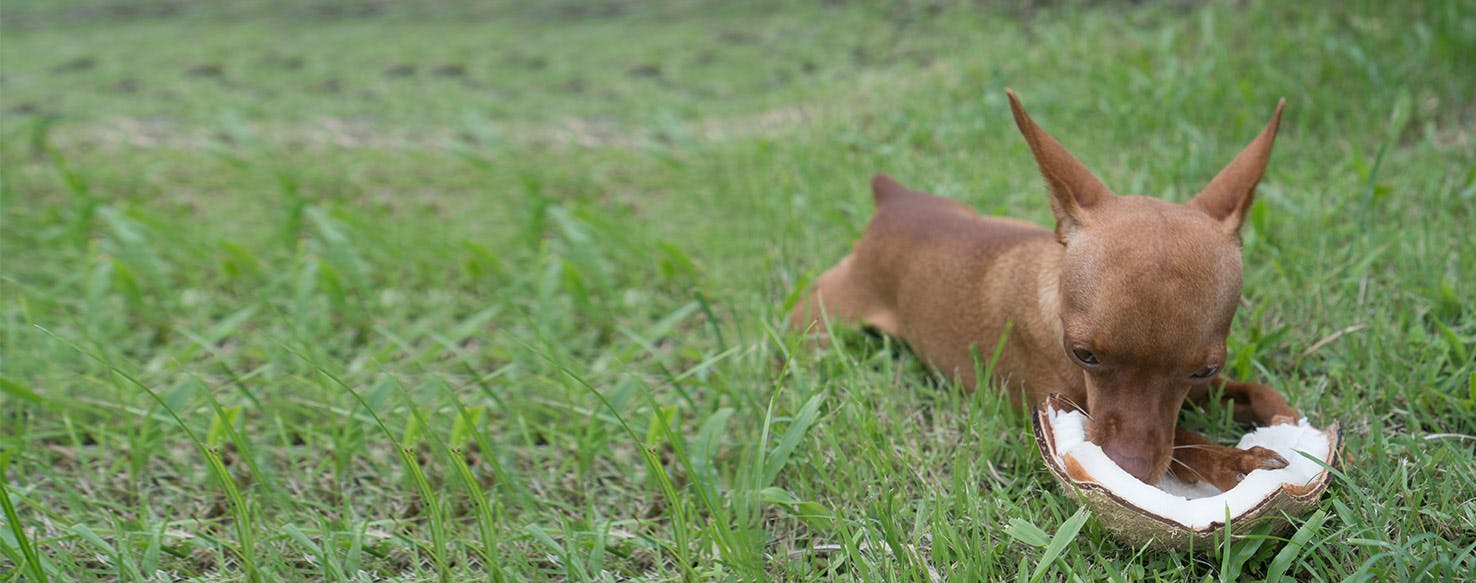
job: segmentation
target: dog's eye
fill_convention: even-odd
[[[1085,365],[1095,365],[1100,364],[1099,359],[1093,353],[1088,350],[1080,348],[1076,348],[1072,350],[1072,355],[1081,363]]]
[[[1210,366],[1199,370],[1192,375],[1193,378],[1198,379],[1206,379],[1211,377],[1218,373],[1220,369],[1216,366]]]

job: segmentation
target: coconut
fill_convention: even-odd
[[[1275,451],[1289,462],[1285,469],[1252,471],[1233,489],[1223,492],[1205,482],[1187,484],[1168,474],[1155,486],[1139,481],[1112,461],[1098,445],[1086,440],[1086,415],[1066,406],[1053,394],[1034,414],[1035,438],[1048,467],[1066,491],[1074,492],[1094,510],[1100,523],[1120,541],[1135,546],[1148,545],[1162,549],[1210,548],[1229,518],[1233,532],[1245,533],[1262,524],[1270,524],[1273,535],[1286,532],[1291,517],[1300,516],[1316,504],[1330,482],[1329,467],[1335,467],[1342,444],[1341,431],[1337,423],[1318,430],[1302,418],[1298,423],[1263,427],[1243,436],[1237,447],[1244,450],[1258,445]]]

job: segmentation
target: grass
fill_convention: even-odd
[[[14,0],[0,14],[0,486],[0,580],[368,580],[1047,579],[1463,579],[1476,569],[1476,311],[1476,99],[1476,13],[1468,3],[1035,3],[653,4],[601,3],[412,7],[358,1],[224,5]],[[898,343],[851,333],[821,353],[784,331],[782,315],[811,279],[845,252],[872,210],[864,182],[877,170],[989,212],[1048,222],[1046,197],[1004,102],[1003,87],[1018,90],[1034,116],[1116,189],[1185,200],[1257,132],[1280,96],[1290,102],[1275,155],[1245,235],[1246,294],[1230,339],[1233,375],[1275,385],[1315,421],[1344,423],[1348,458],[1321,506],[1282,538],[1247,532],[1192,554],[1120,547],[1044,471],[1024,417],[990,391],[967,395],[934,378]],[[1214,411],[1184,420],[1226,441],[1239,432]]]

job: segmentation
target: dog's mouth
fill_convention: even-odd
[[[1134,477],[1147,484],[1156,484],[1163,475],[1164,470],[1158,468],[1159,464],[1154,463],[1154,459],[1162,456],[1153,456],[1145,455],[1132,449],[1115,446],[1099,444],[1107,456],[1121,468]]]
[[[1099,424],[1094,417],[1086,421],[1087,440],[1100,447],[1106,457],[1131,476],[1147,484],[1156,484],[1168,470],[1173,445],[1171,441],[1161,439],[1155,434],[1172,435],[1172,430],[1165,432],[1161,430],[1127,431],[1120,425],[1109,421]]]

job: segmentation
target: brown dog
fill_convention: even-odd
[[[1283,467],[1287,462],[1268,449],[1238,450],[1175,427],[1184,401],[1209,399],[1211,385],[1223,385],[1223,398],[1235,401],[1237,418],[1268,424],[1293,422],[1298,416],[1281,395],[1264,385],[1226,380],[1217,376],[1226,358],[1225,340],[1241,295],[1242,271],[1239,232],[1272,149],[1284,100],[1263,132],[1185,206],[1141,196],[1117,196],[1029,117],[1012,91],[1007,90],[1015,121],[1029,145],[1049,189],[1056,222],[1055,233],[1024,221],[980,216],[960,202],[907,189],[884,174],[872,179],[877,211],[851,253],[819,278],[810,296],[791,315],[792,327],[828,338],[827,321],[862,324],[903,339],[925,362],[972,390],[977,384],[974,352],[990,355],[1003,342],[993,373],[995,385],[1036,405],[1050,393],[1060,393],[1089,413],[1088,436],[1127,472],[1153,484],[1170,468],[1179,479],[1230,489],[1253,469]]]

